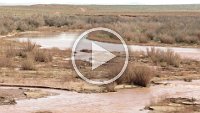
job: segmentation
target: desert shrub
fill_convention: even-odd
[[[144,65],[145,66],[141,65],[136,65],[131,63],[130,65],[130,62],[127,68],[121,77],[118,79],[116,81],[117,84],[133,84],[145,87],[149,84],[150,80],[153,78],[154,74],[153,68],[152,70],[151,68]],[[121,63],[117,65],[108,69],[111,71],[109,71],[109,75],[111,76],[119,74],[119,70],[121,70],[119,65],[121,65],[124,63]]]
[[[184,40],[185,43],[194,44],[198,43],[199,40],[197,36],[186,36]]]
[[[135,66],[131,67],[134,69],[130,70],[132,69],[129,69],[129,73],[133,73],[134,71],[135,77],[133,79],[133,83],[137,85],[145,87],[149,84],[151,79],[153,78],[154,74],[154,73],[153,69],[150,68],[146,66],[138,65],[139,66]]]
[[[22,70],[36,70],[36,68],[34,62],[32,58],[29,58],[25,59],[23,62],[22,60],[21,66]]]
[[[0,59],[0,67],[11,67],[12,65],[12,63],[11,58],[5,57],[6,56],[1,56]]]
[[[125,32],[124,31],[123,36],[127,41],[129,41],[133,40],[134,36],[134,34],[130,32]]]
[[[92,24],[98,24],[96,23],[101,24],[114,23],[118,22],[120,18],[116,16],[89,16],[87,19],[87,23]]]
[[[65,26],[71,26],[77,22],[75,21],[79,19],[78,18],[71,16],[73,17],[60,15],[58,16],[59,15],[55,15],[53,16],[46,16],[44,17],[45,23],[45,25],[50,26],[54,26],[58,27]]]
[[[128,30],[126,31],[122,33],[121,33],[124,39],[127,39],[125,40],[139,43],[146,43],[151,39],[149,38],[144,34],[142,33],[136,33],[129,30]]]
[[[126,70],[122,76],[117,80],[117,83],[122,83],[133,84],[145,87],[149,84],[150,80],[153,78],[154,74],[153,68],[152,70],[150,67],[148,67],[143,65],[139,65],[129,64]]]
[[[186,38],[186,34],[184,33],[177,33],[175,36],[175,41],[178,43],[184,43],[186,39],[184,38]]]
[[[36,48],[36,44],[31,42],[29,39],[28,41],[23,44],[22,50],[26,52],[31,52]]]
[[[36,28],[42,26],[46,25],[45,24],[44,17],[41,15],[32,15],[32,16],[26,19],[27,23],[31,26]]]
[[[197,44],[199,41],[199,40],[198,36],[190,36],[186,34],[180,34],[176,36],[176,42],[181,43],[193,44]]]
[[[33,56],[36,62],[51,62],[52,60],[52,54],[46,50],[47,51],[38,49],[33,52]]]
[[[174,67],[179,67],[181,60],[180,56],[172,51],[168,49],[167,51],[163,51],[158,49],[153,48],[149,49],[151,50],[147,49],[147,55],[155,64],[159,64],[164,62],[168,64],[169,65],[176,66]]]
[[[139,43],[146,43],[150,40],[149,39],[146,35],[140,34],[139,37]]]
[[[0,24],[0,34],[4,35],[9,33],[16,29],[16,23],[15,25],[16,18],[7,16],[2,16],[4,17],[0,17],[0,21],[1,19]]]
[[[6,47],[5,53],[6,57],[15,57],[16,56],[18,51],[16,47],[14,46],[16,45],[10,45]]]
[[[9,33],[9,31],[2,25],[0,25],[0,35],[4,35]]]
[[[21,20],[17,22],[17,26],[16,30],[21,31],[33,30],[33,29],[27,22],[27,20]]]
[[[37,28],[41,26],[44,26],[45,24],[43,16],[39,15],[32,15],[32,16],[24,18],[21,19],[16,22],[17,23],[17,27],[16,30],[22,31],[31,30],[35,30],[33,29]]]
[[[164,34],[165,35],[161,35],[159,36],[161,43],[170,44],[171,44],[175,43],[175,39],[171,36]]]
[[[156,33],[152,31],[146,31],[146,33],[147,37],[151,40],[153,40],[156,35]]]

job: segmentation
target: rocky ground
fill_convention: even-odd
[[[151,110],[150,111],[149,113],[184,113],[182,112],[189,113],[199,113],[200,111],[200,101],[193,98],[183,98],[179,97],[181,98],[168,98],[163,100],[159,102],[146,107],[147,110]]]

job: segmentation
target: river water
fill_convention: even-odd
[[[182,81],[176,81],[166,82],[164,83],[168,83],[168,85],[164,85],[152,86],[149,88],[141,88],[127,89],[119,90],[118,92],[94,94],[93,93],[89,94],[84,94],[73,92],[63,91],[57,90],[41,89],[41,90],[58,93],[60,95],[50,96],[46,98],[45,98],[25,100],[18,100],[16,105],[12,105],[0,106],[0,113],[32,113],[38,111],[51,111],[54,113],[147,113],[148,111],[147,110],[143,110],[144,107],[152,102],[158,101],[161,99],[168,97],[179,97],[192,98],[200,99],[200,81],[198,80],[189,83]]]
[[[24,36],[16,39],[22,42],[29,40],[37,44],[42,46],[42,48],[53,48],[55,47],[61,49],[71,49],[76,39],[78,38],[79,34],[77,33],[60,33],[62,34],[48,36],[28,37]],[[149,46],[129,45],[128,45],[129,50],[132,51],[147,51],[145,50],[150,49],[153,47],[156,49],[167,50],[169,49],[177,53],[181,56],[185,58],[195,59],[196,60],[200,60],[200,48],[189,48],[171,47],[167,47]],[[102,42],[92,41],[99,45],[106,48],[107,50],[112,51],[121,51],[125,50],[121,47],[121,44],[115,44]],[[81,49],[91,49],[91,44],[90,46],[91,40],[84,39],[81,45],[83,46],[78,48]]]

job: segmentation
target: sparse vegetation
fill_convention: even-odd
[[[13,57],[17,55],[17,49],[15,45],[10,45],[6,47],[5,53],[6,57]]]
[[[22,51],[27,52],[31,52],[36,48],[36,44],[31,42],[29,39],[27,42],[25,42],[22,48]]]
[[[34,60],[38,62],[51,62],[52,60],[52,56],[50,52],[38,49],[36,49],[33,53]]]
[[[147,56],[156,64],[167,63],[165,64],[171,65],[177,67],[179,67],[181,60],[180,56],[172,51],[168,49],[167,51],[163,51],[158,49],[153,48],[149,49],[151,50],[147,49]]]
[[[22,62],[21,66],[22,70],[36,70],[36,68],[34,62],[31,58],[28,58],[23,61]]]
[[[175,42],[175,38],[172,37],[167,35],[161,35],[160,38],[161,43],[172,44],[176,43]]]
[[[124,73],[117,81],[118,84],[126,83],[127,84],[133,84],[145,87],[148,86],[148,85],[153,77],[154,77],[154,71],[152,70],[155,70],[150,68],[150,67],[142,65],[130,64],[129,64],[125,72]],[[113,75],[117,75],[119,72],[117,68],[121,66],[116,66],[114,70],[114,67],[112,70],[111,68],[110,74]]]
[[[132,43],[147,43],[153,42],[157,44],[161,43],[170,44],[174,44],[176,43],[180,45],[200,45],[200,40],[199,36],[200,32],[196,30],[200,28],[199,24],[195,24],[199,22],[199,21],[196,15],[192,16],[182,16],[178,17],[170,16],[160,16],[152,17],[154,16],[145,17],[141,17],[121,16],[108,16],[104,15],[100,16],[94,16],[73,15],[69,16],[61,14],[42,15],[38,14],[37,15],[33,14],[25,17],[11,16],[1,16],[0,19],[4,21],[0,21],[0,34],[3,35],[10,33],[14,31],[22,31],[33,30],[39,27],[44,26],[65,27],[69,29],[87,29],[97,27],[106,27],[114,30],[118,32],[127,42]],[[109,36],[108,38],[104,38],[101,40],[109,40]],[[100,40],[102,37],[100,34],[99,36]]]

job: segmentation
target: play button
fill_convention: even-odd
[[[87,82],[92,84],[101,85],[108,84],[113,82],[119,78],[124,72],[125,71],[128,64],[128,49],[126,44],[122,37],[117,33],[114,31],[110,29],[104,28],[94,28],[89,30],[88,30],[83,33],[76,39],[72,48],[72,56],[71,58],[73,67],[78,76]],[[108,42],[104,41],[108,39],[110,41],[117,42],[115,43],[106,43]],[[99,40],[99,41],[94,41],[93,38],[95,39],[95,38]],[[103,42],[101,42],[102,39]]]
[[[96,69],[97,68],[105,63],[110,60],[116,57],[115,55],[103,48],[96,44],[92,42],[92,70]]]

